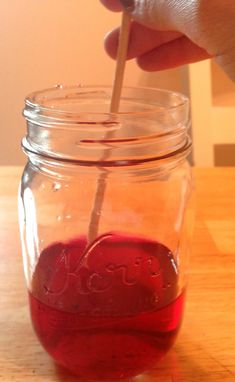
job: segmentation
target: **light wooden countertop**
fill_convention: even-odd
[[[229,382],[235,381],[235,168],[213,168],[211,169],[195,169],[197,209],[193,248],[190,266],[190,278],[184,322],[176,344],[163,361],[158,365],[154,371],[137,379],[146,381],[167,382]],[[12,167],[1,167],[0,172],[0,221],[1,225],[0,236],[0,322],[1,326],[0,339],[0,381],[34,382],[51,381],[73,382],[77,381],[76,377],[69,376],[62,370],[56,367],[38,343],[30,324],[27,302],[27,297],[23,274],[17,215],[17,190],[22,168]]]

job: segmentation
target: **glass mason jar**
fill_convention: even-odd
[[[188,135],[189,117],[189,104],[187,98],[177,93],[153,89],[123,89],[119,113],[109,114],[111,87],[66,87],[58,86],[51,89],[33,93],[26,98],[24,113],[27,123],[27,133],[22,142],[23,149],[29,159],[22,176],[19,199],[20,222],[25,276],[27,281],[32,322],[36,333],[45,350],[59,363],[77,375],[94,380],[115,380],[137,375],[153,367],[173,344],[181,323],[185,296],[192,212],[191,197],[191,173],[187,158],[192,144]]]

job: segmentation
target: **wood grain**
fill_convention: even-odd
[[[235,332],[234,328],[235,308],[235,206],[234,198],[235,192],[235,168],[212,168],[210,169],[195,169],[197,211],[192,255],[190,269],[190,282],[188,290],[185,318],[177,343],[165,359],[150,373],[137,378],[145,382],[155,381],[160,382],[231,382],[235,380]],[[74,382],[79,380],[54,365],[37,341],[30,324],[25,286],[23,275],[17,217],[17,190],[22,169],[15,167],[2,167],[0,171],[0,249],[1,253],[0,272],[0,286],[1,290],[0,305],[0,321],[1,325],[0,342],[0,382],[16,381],[32,382],[51,381]]]

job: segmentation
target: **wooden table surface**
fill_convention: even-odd
[[[190,278],[184,322],[176,344],[172,350],[158,366],[150,373],[138,378],[148,382],[152,381],[161,382],[214,382],[221,381],[226,382],[235,381],[235,168],[215,168],[211,169],[195,169],[197,209],[195,230],[190,268]],[[49,381],[76,382],[77,378],[66,374],[64,370],[56,367],[39,345],[31,327],[27,304],[27,298],[23,274],[17,217],[17,187],[22,169],[18,167],[1,167],[0,172],[0,254],[1,258],[0,265],[0,322],[1,326],[0,339],[0,381],[34,382]]]

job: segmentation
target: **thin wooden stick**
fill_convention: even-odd
[[[124,76],[125,65],[129,39],[130,25],[131,20],[129,14],[123,11],[119,40],[117,59],[116,67],[115,76],[111,100],[110,113],[117,113],[119,109],[120,100],[122,87]],[[107,171],[103,171],[99,176],[92,210],[88,230],[88,245],[93,242],[96,238],[98,234],[100,217],[106,188],[106,182],[108,175]],[[104,155],[101,159],[101,161],[107,159],[112,149],[110,148]],[[110,139],[114,132],[107,132],[105,138],[106,139]]]
[[[112,95],[110,109],[110,113],[117,113],[119,109],[120,100],[123,81],[124,77],[124,73],[127,53],[129,40],[130,28],[130,16],[127,12],[123,12],[122,21],[120,32],[119,43],[118,47],[117,62],[114,82]]]

